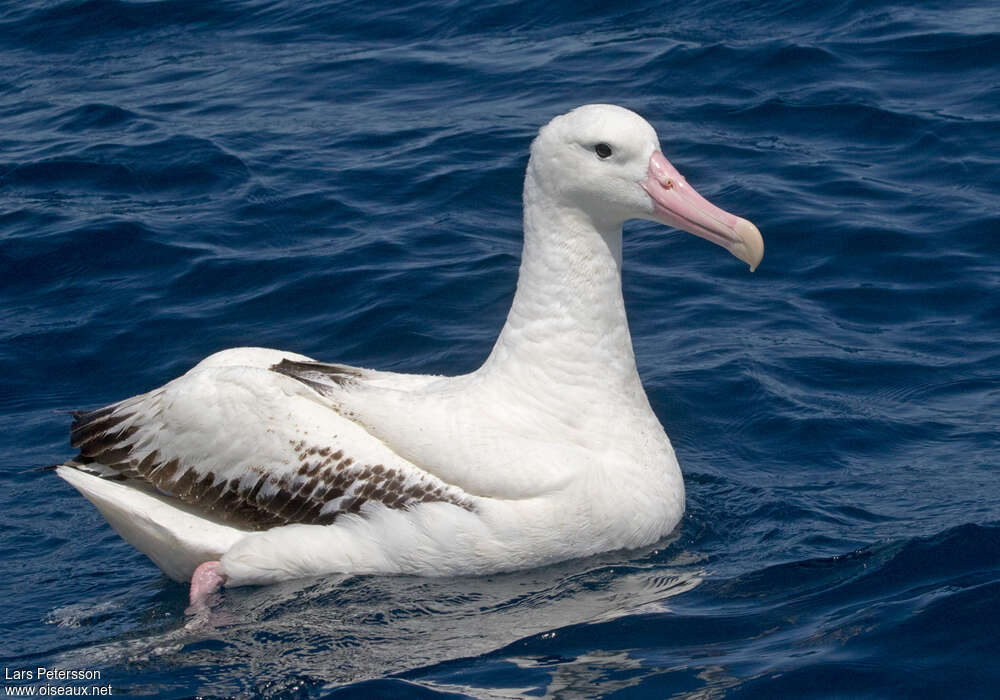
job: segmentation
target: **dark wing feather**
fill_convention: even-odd
[[[360,370],[349,366],[308,361],[296,361],[285,359],[270,367],[272,371],[288,376],[297,380],[308,386],[322,395],[328,395],[333,391],[357,382],[364,375]]]
[[[140,480],[220,520],[244,529],[259,530],[292,523],[330,524],[342,513],[357,512],[367,501],[378,502],[390,508],[405,508],[421,502],[442,501],[473,510],[473,501],[465,492],[401,460],[394,467],[357,461],[338,447],[335,435],[321,444],[317,438],[284,439],[280,460],[270,463],[244,458],[241,464],[220,464],[214,471],[195,455],[183,453],[187,442],[173,425],[167,407],[174,403],[156,395],[168,387],[97,410],[75,413],[71,431],[71,444],[81,452],[69,465],[101,476]],[[222,412],[217,416],[209,415],[205,420],[212,421],[211,431],[227,431],[227,418]],[[254,426],[259,433],[280,434],[285,427],[265,424]],[[339,369],[327,376],[349,375]],[[171,435],[171,439],[161,439],[160,432]]]

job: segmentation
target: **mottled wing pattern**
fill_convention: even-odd
[[[319,436],[290,431],[287,424],[270,424],[263,418],[258,426],[235,425],[222,408],[215,430],[234,429],[232,435],[204,436],[205,423],[214,419],[209,407],[194,429],[170,415],[178,409],[164,394],[171,390],[169,386],[98,410],[74,413],[70,443],[81,452],[75,460],[77,467],[115,478],[139,479],[215,518],[245,529],[260,530],[291,523],[330,524],[342,513],[357,513],[366,502],[379,502],[390,508],[406,508],[421,502],[443,501],[471,510],[474,502],[465,492],[404,461],[361,459],[351,455],[352,441],[338,442],[338,435]],[[255,433],[260,436],[262,448],[239,444]],[[206,453],[205,442],[218,447],[210,454]],[[108,468],[97,471],[87,466],[103,465]]]

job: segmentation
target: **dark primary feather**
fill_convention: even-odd
[[[269,368],[273,371],[296,379],[321,394],[327,394],[333,389],[354,383],[364,375],[362,371],[349,366],[316,362],[306,362],[285,359]]]
[[[80,450],[80,455],[66,465],[106,478],[139,480],[153,485],[160,491],[234,526],[257,531],[291,523],[330,524],[343,512],[358,512],[365,501],[377,501],[391,508],[405,508],[420,502],[443,501],[471,510],[472,503],[465,493],[430,475],[408,474],[380,464],[360,464],[334,445],[314,445],[302,440],[289,442],[289,464],[275,471],[266,464],[247,464],[236,477],[225,479],[211,472],[203,472],[179,455],[163,454],[161,450],[136,449],[155,429],[140,424],[131,399],[101,409],[74,413],[70,444]],[[346,382],[353,376],[338,366],[287,362],[286,372],[300,371],[299,364],[332,379],[342,376]]]

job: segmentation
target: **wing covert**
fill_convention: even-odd
[[[251,531],[293,523],[330,524],[342,513],[357,513],[366,502],[378,502],[390,508],[406,508],[425,501],[444,501],[472,511],[474,498],[405,460],[360,427],[315,400],[304,386],[289,378],[261,368],[213,367],[194,370],[161,388],[97,410],[75,413],[70,443],[80,450],[79,465],[102,464],[120,478],[141,480],[219,520]]]

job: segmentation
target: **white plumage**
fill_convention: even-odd
[[[560,559],[652,543],[675,528],[684,510],[684,483],[670,443],[649,405],[636,369],[621,290],[621,233],[625,219],[646,218],[677,226],[722,245],[755,268],[764,250],[755,227],[704,202],[662,156],[654,129],[632,112],[611,105],[589,105],[552,120],[533,143],[524,186],[524,247],[515,300],[492,353],[477,371],[458,377],[407,375],[318,363],[295,353],[243,347],[217,353],[165,386],[98,411],[78,414],[72,436],[82,454],[57,472],[91,501],[123,538],[148,555],[169,577],[185,581],[203,563],[211,561],[228,585],[258,584],[330,572],[366,573],[469,574],[534,566]]]

